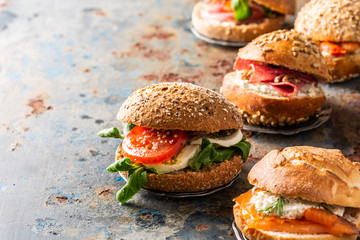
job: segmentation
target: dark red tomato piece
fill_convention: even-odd
[[[325,52],[331,55],[336,56],[342,56],[346,54],[348,52],[345,49],[338,45],[334,43],[324,41],[320,43],[320,48],[322,52]]]
[[[145,164],[155,164],[163,162],[171,158],[177,154],[184,146],[188,139],[186,132],[178,130],[160,130],[138,126],[136,126],[130,131],[124,139],[122,144],[122,148],[125,156],[130,158],[134,162]]]

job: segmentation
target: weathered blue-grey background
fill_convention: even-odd
[[[118,205],[113,194],[125,183],[118,175],[106,173],[105,167],[113,161],[115,148],[120,141],[99,139],[96,134],[99,129],[120,125],[115,119],[116,111],[133,90],[156,82],[173,81],[192,82],[216,90],[220,87],[222,76],[231,69],[236,53],[236,49],[211,46],[196,39],[189,31],[188,23],[194,0],[179,1],[175,0],[132,0],[77,1],[69,0],[10,0],[0,2],[0,239],[215,239],[235,239],[231,227],[233,198],[250,187],[246,181],[246,169],[233,186],[212,196],[195,199],[171,199],[158,197],[143,191],[126,205]],[[315,130],[290,137],[284,137],[248,133],[253,144],[251,161],[247,168],[271,149],[294,145],[310,145],[340,149],[353,160],[359,160],[360,116],[359,80],[325,87],[333,113],[331,120],[323,126]]]

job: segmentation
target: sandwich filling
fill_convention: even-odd
[[[324,203],[316,203],[297,198],[287,198],[259,189],[253,189],[235,198],[236,204],[234,208],[239,214],[242,221],[247,229],[257,229],[267,231],[302,234],[330,234],[338,236],[345,235],[358,235],[358,231],[354,223],[356,220],[348,214],[347,208],[334,205],[328,205]]]
[[[315,95],[322,90],[316,88],[317,86],[317,81],[312,75],[283,67],[276,66],[253,61],[237,58],[233,69],[237,71],[237,78],[241,80],[246,80],[249,84],[261,86],[265,85],[278,93],[278,95],[285,97],[291,97],[296,95],[302,88],[313,89]],[[266,86],[263,90],[267,90]]]
[[[356,42],[343,42],[337,43],[325,41],[319,42],[319,46],[321,50],[323,56],[330,56],[339,57],[351,54],[353,54],[356,52],[360,51],[360,43]]]
[[[205,6],[201,13],[201,17],[208,20],[213,21],[225,22],[233,24],[247,24],[256,22],[261,21],[265,18],[271,18],[276,16],[276,13],[269,9],[254,2],[250,0],[205,0]]]
[[[209,134],[205,132],[195,132],[176,130],[162,130],[137,126],[130,124],[124,124],[124,135],[121,135],[116,128],[105,129],[97,134],[102,137],[110,137],[123,138],[121,154],[126,157],[119,160],[110,165],[107,169],[110,172],[127,171],[127,184],[117,193],[117,199],[121,202],[126,202],[147,183],[147,173],[164,174],[188,168],[193,171],[198,171],[204,166],[214,163],[220,163],[230,159],[236,154],[241,154],[244,163],[248,156],[251,145],[242,134],[240,129],[225,130],[215,133]]]

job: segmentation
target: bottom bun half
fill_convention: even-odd
[[[214,163],[208,166],[203,167],[198,171],[194,171],[188,168],[170,173],[163,174],[147,173],[147,183],[144,188],[160,191],[169,192],[196,192],[208,190],[222,186],[228,183],[240,173],[244,165],[243,161],[240,155],[238,156],[234,156],[230,159],[221,163]],[[116,152],[116,161],[124,157],[121,146],[120,144]],[[127,172],[120,172],[126,177],[127,177]]]
[[[351,79],[355,77],[360,76],[360,50],[359,50],[352,54],[348,54],[344,56],[337,57],[333,56],[325,56],[326,61],[330,69],[330,71],[332,78],[327,82],[342,82],[346,80]]]
[[[237,226],[244,234],[249,240],[301,240],[299,239],[308,240],[356,240],[357,236],[355,235],[349,235],[337,236],[329,234],[300,234],[281,232],[265,231],[257,229],[252,228],[248,228],[245,221],[242,216],[241,211],[237,207],[238,203],[236,203],[234,207],[234,212],[235,222]]]
[[[248,123],[256,125],[261,125],[277,127],[280,126],[294,125],[294,124],[306,121],[313,115],[320,110],[325,101],[325,95],[321,88],[313,86],[314,89],[308,89],[316,94],[305,94],[304,92],[302,96],[285,97],[281,97],[270,94],[262,94],[253,89],[248,89],[237,84],[236,72],[230,72],[224,78],[223,83],[221,88],[221,92],[227,100],[235,104],[240,111],[244,119],[246,119]]]

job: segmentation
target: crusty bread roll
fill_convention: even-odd
[[[360,0],[312,0],[303,7],[298,14],[295,24],[295,30],[302,33],[316,41],[345,42],[360,42]]]
[[[321,54],[321,51],[317,44],[306,37],[304,35],[293,30],[278,30],[258,37],[244,47],[239,49],[237,57],[246,60],[250,60],[280,66],[314,75],[320,80],[325,80],[330,78],[328,67],[325,60]]]
[[[337,205],[345,207],[345,212],[343,218],[354,224],[359,230],[360,226],[360,166],[352,162],[344,157],[340,150],[319,148],[306,146],[287,147],[282,151],[272,150],[250,170],[248,177],[249,182],[257,188],[288,198],[301,198],[316,203],[325,203],[331,205]],[[356,234],[336,236],[331,234],[299,234],[280,232],[266,231],[247,227],[247,222],[240,207],[240,203],[236,202],[233,210],[236,225],[246,236],[249,240],[273,240],[277,239],[286,240],[298,240],[302,239],[313,240],[354,240],[357,238]]]
[[[240,112],[247,122],[256,125],[262,125],[274,127],[292,125],[306,121],[319,110],[325,101],[325,94],[321,88],[312,84],[307,84],[291,98],[281,96],[270,86],[262,84],[251,84],[246,80],[239,80],[236,76],[236,72],[231,72],[224,77],[221,92],[228,100],[236,105]]]
[[[119,110],[117,117],[119,121],[156,129],[184,130],[185,131],[203,131],[211,133],[229,129],[238,129],[243,127],[241,116],[236,107],[221,95],[211,90],[188,83],[163,83],[146,87],[138,90],[131,95],[124,103]]]
[[[326,41],[338,43],[345,42],[360,42],[360,1],[356,0],[344,0],[340,1],[330,0],[313,0],[306,4],[300,11],[295,22],[295,30],[301,32],[315,41]],[[353,78],[360,75],[360,48],[358,50],[352,53],[348,53],[343,56],[324,56],[329,66],[331,75],[327,82],[339,82]]]
[[[203,2],[198,2],[194,7],[192,14],[192,22],[193,26],[200,34],[209,38],[220,40],[235,42],[249,42],[256,37],[262,34],[273,31],[279,29],[283,26],[285,17],[283,15],[279,15],[274,18],[264,18],[263,20],[252,23],[246,24],[237,24],[233,22],[228,21],[224,22],[208,19],[204,19],[201,14],[201,12],[204,7],[205,3]]]
[[[360,167],[343,156],[340,150],[318,148],[306,146],[300,146],[298,147],[290,147],[286,148],[281,152],[277,150],[273,150],[269,153],[251,169],[248,176],[249,182],[257,187],[283,196],[295,198],[300,197],[314,202],[331,204],[349,207],[360,208]]]
[[[203,167],[198,171],[194,171],[190,169],[179,170],[171,173],[163,174],[147,173],[147,179],[148,181],[144,188],[160,191],[171,192],[197,192],[216,188],[228,183],[240,173],[244,164],[241,156],[235,155],[230,159],[220,163],[214,163],[208,166]],[[117,161],[124,157],[121,148],[121,143],[116,152],[116,156],[115,161]],[[124,177],[127,177],[127,172],[121,172]]]

